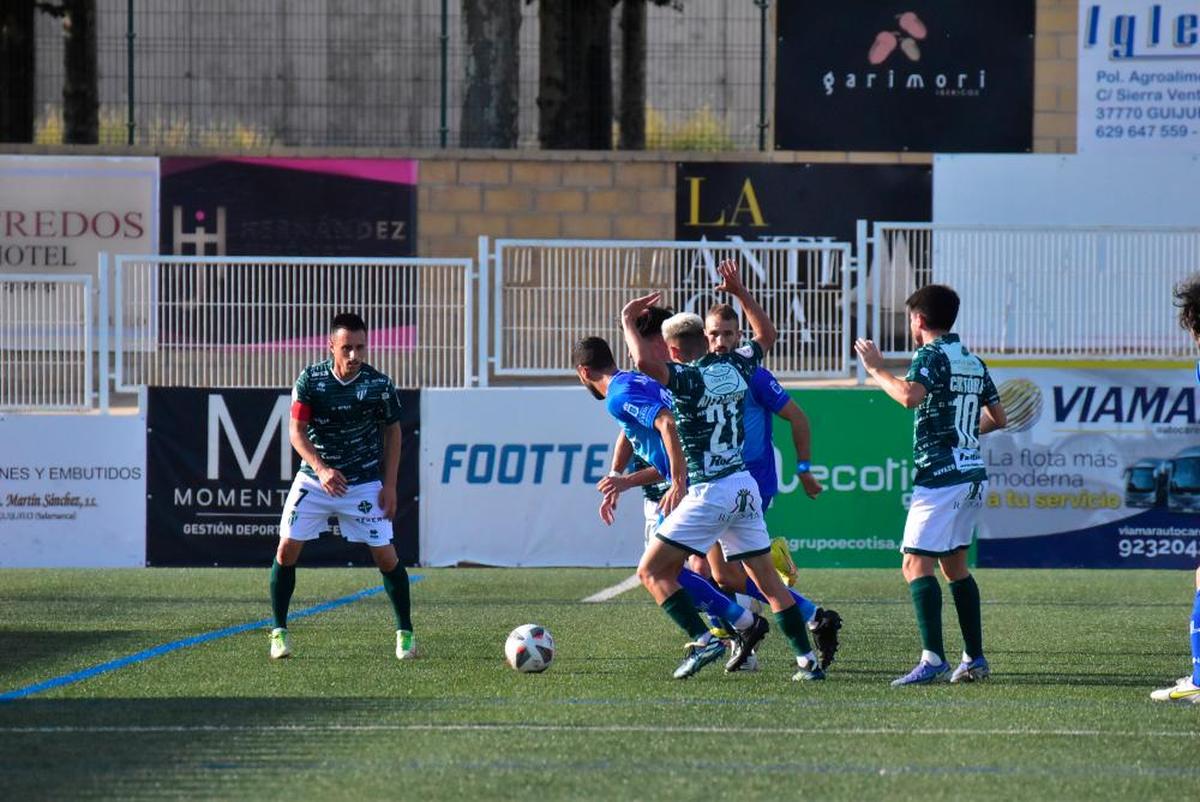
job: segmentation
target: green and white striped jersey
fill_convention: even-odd
[[[344,383],[334,374],[332,358],[307,366],[294,385],[292,417],[307,423],[307,435],[324,462],[341,472],[350,485],[382,479],[382,440],[380,427],[400,421],[400,407],[394,385],[387,376],[364,364],[349,382]],[[316,472],[304,461],[299,470],[316,478]]]
[[[668,365],[670,376],[667,386],[673,396],[672,409],[688,463],[688,480],[690,485],[707,482],[744,470],[742,451],[744,439],[743,416],[743,400],[748,390],[748,380],[761,363],[763,354],[760,346],[754,341],[726,354],[709,354],[689,364],[672,363]]]
[[[957,334],[948,333],[923,346],[915,354],[905,380],[922,384],[928,392],[914,415],[914,463],[917,469],[915,484],[926,487],[939,487],[986,480],[986,471],[979,447],[979,424],[981,408],[999,402],[998,393],[983,361],[963,347]]]

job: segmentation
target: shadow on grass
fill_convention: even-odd
[[[0,680],[0,692],[27,683],[14,677],[31,673],[32,667],[37,666],[40,673],[58,673],[51,667],[59,658],[100,651],[104,647],[127,646],[145,641],[147,633],[125,629],[113,630],[49,631],[45,630],[0,629],[0,676],[10,678]]]

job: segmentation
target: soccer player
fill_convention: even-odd
[[[944,679],[950,671],[944,649],[942,627],[942,591],[933,569],[937,562],[950,585],[964,643],[962,661],[949,677],[954,683],[982,680],[991,673],[983,651],[980,594],[966,558],[988,483],[978,439],[981,434],[1006,426],[1007,418],[984,362],[969,351],[951,331],[959,309],[959,297],[949,286],[929,285],[912,294],[906,301],[912,337],[918,348],[904,380],[885,370],[879,348],[870,340],[858,339],[854,347],[865,368],[893,400],[916,412],[914,426],[915,485],[902,540],[902,572],[910,591],[924,650],[914,670],[892,682],[893,686],[924,684]]]
[[[608,343],[601,337],[586,337],[574,344],[572,358],[581,382],[596,399],[605,401],[606,410],[621,426],[624,436],[637,455],[654,469],[654,478],[670,477],[670,484],[662,492],[658,503],[646,502],[647,531],[672,511],[687,490],[686,464],[667,393],[661,385],[643,374],[618,370]],[[738,633],[739,643],[748,643],[751,647],[736,653],[726,666],[729,671],[737,670],[769,629],[765,620],[738,605],[705,578],[685,568],[680,564],[675,580],[693,614],[689,617],[673,617],[691,638],[688,655],[673,675],[679,679],[690,677],[724,653],[725,645],[712,634],[696,612],[696,605],[730,622]],[[613,500],[606,494],[600,516],[608,523],[612,522]]]
[[[671,393],[673,411],[686,456],[689,486],[685,496],[662,522],[638,565],[639,578],[670,617],[683,627],[704,626],[694,605],[675,579],[689,554],[703,555],[720,539],[728,560],[741,560],[769,601],[778,624],[796,654],[799,669],[794,680],[822,680],[825,674],[809,644],[806,621],[774,568],[757,485],[745,469],[742,454],[742,403],[748,388],[747,381],[776,339],[775,328],[741,282],[736,263],[728,259],[717,267],[722,280],[715,290],[732,293],[745,309],[755,335],[750,344],[729,354],[708,354],[702,318],[692,313],[679,314],[664,322],[662,332],[673,362],[665,361],[638,329],[636,320],[660,298],[658,292],[631,300],[621,312],[625,340],[639,370],[665,386]],[[733,661],[753,649],[743,640],[735,644]]]
[[[270,635],[270,655],[274,660],[291,656],[286,614],[295,585],[296,564],[305,542],[317,538],[331,516],[337,517],[343,538],[366,544],[382,575],[384,587],[392,603],[397,626],[396,657],[403,660],[418,656],[410,612],[409,577],[392,544],[392,518],[396,510],[396,484],[401,448],[400,409],[393,381],[366,363],[367,327],[358,314],[344,313],[333,318],[329,339],[330,358],[304,368],[294,386],[289,430],[291,443],[303,460],[284,505],[280,527],[280,540],[271,572],[270,591],[275,625]]]
[[[1196,591],[1189,628],[1192,659],[1192,675],[1180,678],[1173,686],[1153,691],[1151,695],[1152,700],[1187,702],[1200,705],[1200,566],[1195,575]],[[1179,324],[1187,331],[1200,346],[1200,274],[1176,286],[1174,294],[1176,304],[1179,309]],[[1200,362],[1197,366],[1197,380],[1200,381]]]

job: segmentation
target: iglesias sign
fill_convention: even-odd
[[[799,0],[779,4],[776,91],[776,147],[791,150],[897,150],[951,152],[1025,152],[1032,148],[1034,25],[1035,3],[1030,0],[978,0],[968,3],[951,0],[862,0],[853,4]]]

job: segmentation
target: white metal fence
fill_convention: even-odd
[[[713,303],[730,302],[742,313],[732,298],[712,292],[720,280],[715,268],[724,258],[738,259],[745,284],[766,309],[779,331],[779,340],[766,363],[781,378],[848,376],[850,369],[850,305],[851,251],[846,243],[794,243],[550,240],[480,240],[482,298],[488,299],[486,283],[491,281],[491,309],[481,304],[481,315],[495,314],[490,343],[481,345],[480,375],[506,376],[574,376],[569,356],[572,343],[582,336],[596,335],[608,338],[617,354],[622,354],[619,310],[634,296],[661,290],[665,307],[704,314]],[[488,329],[485,319],[480,325],[485,337]]]
[[[94,283],[91,276],[51,276],[0,274],[0,410],[22,411],[91,409],[94,405],[93,378]]]
[[[114,294],[114,332],[117,388],[130,391],[141,386],[290,387],[305,365],[328,356],[328,326],[337,312],[357,312],[368,324],[368,361],[403,387],[445,387],[470,385],[474,363],[474,277],[471,260],[429,259],[358,259],[142,256],[116,256]]]
[[[974,350],[987,354],[1023,357],[1111,359],[1191,357],[1195,347],[1177,325],[1172,300],[1172,287],[1200,269],[1200,229],[946,226],[905,223],[875,223],[870,240],[869,333],[890,356],[910,353],[904,298],[928,283],[947,283],[960,293],[962,308],[955,328]]]

